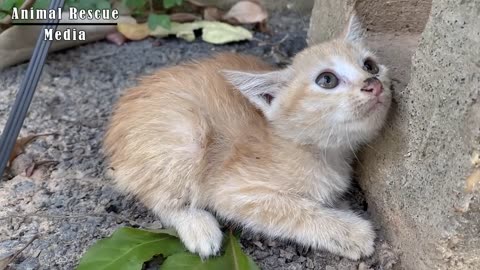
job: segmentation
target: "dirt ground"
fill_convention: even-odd
[[[34,237],[39,237],[10,265],[14,269],[73,269],[86,249],[98,239],[108,236],[119,226],[132,226],[146,228],[158,228],[162,226],[153,215],[139,203],[115,191],[107,174],[103,156],[100,149],[103,133],[114,103],[127,88],[135,84],[138,77],[163,66],[175,64],[188,59],[204,57],[219,51],[229,51],[247,53],[259,56],[276,65],[285,65],[290,57],[306,46],[306,34],[309,18],[292,12],[273,14],[270,24],[273,35],[255,34],[254,41],[222,46],[214,46],[198,41],[191,43],[175,39],[152,39],[128,43],[120,47],[106,42],[99,42],[53,54],[49,56],[33,102],[21,134],[54,132],[59,135],[40,138],[29,147],[27,153],[21,156],[13,166],[14,174],[0,180],[0,258],[21,248]],[[262,269],[309,269],[344,270],[391,269],[397,261],[396,256],[381,237],[377,240],[377,252],[370,258],[356,262],[322,251],[306,250],[285,242],[265,239],[245,232],[242,241],[244,248],[254,259]],[[13,99],[26,70],[26,63],[3,71],[0,75],[0,128],[4,126]],[[14,177],[24,162],[28,163],[32,160],[56,160],[57,165],[40,167],[30,178],[22,174]],[[353,201],[354,208],[362,212],[368,209],[358,188],[352,188],[352,192],[345,195]]]

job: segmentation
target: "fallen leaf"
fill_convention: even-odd
[[[47,136],[56,135],[56,133],[48,133],[44,134],[32,134],[25,137],[18,138],[11,153],[9,159],[8,164],[12,164],[11,163],[16,157],[25,152],[25,148],[36,139],[40,137]]]
[[[188,0],[189,3],[197,7],[207,7],[208,5],[208,4],[202,1],[198,0]]]
[[[204,22],[203,26],[203,30],[202,39],[207,42],[214,44],[222,44],[239,41],[245,40],[249,40],[253,38],[253,36],[251,32],[244,28],[239,26],[233,26],[225,23],[217,22]]]
[[[195,38],[194,30],[202,28],[202,24],[197,22],[191,23],[182,23],[184,24],[172,22],[170,29],[166,29],[160,26],[159,26],[154,30],[149,32],[151,36],[160,37],[165,37],[170,35],[174,35],[178,38],[181,38],[185,40],[190,42],[196,39]]]
[[[208,7],[203,10],[203,16],[204,20],[209,21],[220,21],[222,18],[224,14],[221,10],[215,7]]]
[[[252,33],[246,29],[240,26],[232,26],[226,23],[205,21],[197,21],[199,22],[187,23],[172,23],[170,30],[168,30],[162,27],[158,27],[154,30],[150,32],[150,35],[157,37],[165,37],[169,35],[175,35],[176,37],[184,39],[191,42],[191,41],[195,40],[194,30],[202,29],[202,39],[206,42],[214,44],[223,44],[237,41],[248,40],[253,37]]]
[[[117,26],[117,30],[127,38],[127,39],[132,40],[142,40],[148,37],[150,32],[150,31],[147,24],[146,23],[138,24],[123,23],[119,23]]]
[[[258,26],[258,31],[262,33],[271,34],[272,34],[271,30],[268,28],[267,21],[265,20],[263,21],[258,23],[257,28]]]
[[[195,21],[199,19],[199,17],[194,14],[188,13],[174,13],[170,15],[170,20],[173,22],[181,22],[179,23],[191,22]]]
[[[241,249],[239,242],[230,231],[226,241],[226,245],[224,254],[220,256],[211,258],[207,260],[202,260],[198,255],[186,252],[178,253],[168,257],[161,266],[161,270],[183,270],[187,269],[206,270],[223,270],[227,269],[258,270],[260,269],[251,258],[246,255]]]
[[[167,230],[158,230],[155,232],[132,228],[121,228],[114,232],[112,236],[108,238],[99,241],[87,250],[76,269],[81,270],[95,269],[102,270],[120,270],[141,269],[144,263],[156,255],[162,255],[166,257],[176,253],[185,251],[185,248],[176,235]]]
[[[106,40],[119,46],[125,43],[127,39],[123,34],[117,31],[118,32],[115,32],[111,33],[106,36]]]
[[[480,183],[480,169],[475,169],[469,177],[467,178],[466,183],[466,192],[470,193],[474,191],[477,184]]]
[[[251,1],[240,1],[231,7],[231,9],[224,15],[223,19],[228,21],[228,22],[244,24],[258,23],[263,21],[267,19],[268,15],[266,11],[259,3]]]
[[[54,165],[58,164],[58,162],[53,160],[45,160],[41,161],[35,162],[25,169],[25,173],[27,177],[31,177],[35,171],[37,169],[41,166],[50,165]]]

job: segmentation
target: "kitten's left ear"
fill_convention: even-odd
[[[266,72],[256,73],[245,72],[241,71],[225,70],[222,71],[223,76],[237,89],[254,105],[259,109],[267,116],[270,112],[272,99],[274,100],[292,77],[292,70],[288,68],[282,70]]]
[[[363,42],[365,33],[365,31],[362,26],[357,14],[353,9],[350,13],[347,23],[341,35],[345,41],[348,41],[354,43],[359,43]]]

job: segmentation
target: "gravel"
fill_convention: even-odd
[[[138,77],[163,66],[176,64],[187,59],[204,57],[219,51],[243,52],[259,56],[274,64],[281,66],[288,63],[288,58],[306,46],[307,17],[291,12],[274,13],[270,21],[272,36],[256,33],[253,41],[221,46],[214,46],[198,41],[190,43],[172,38],[164,39],[149,39],[118,46],[105,42],[94,43],[50,55],[47,60],[38,88],[22,131],[23,135],[33,133],[56,133],[57,135],[39,138],[14,162],[10,175],[4,176],[0,182],[0,258],[19,250],[34,237],[39,237],[10,264],[13,269],[74,269],[80,257],[96,240],[109,235],[120,226],[132,226],[146,228],[160,228],[161,224],[149,211],[136,201],[117,192],[112,185],[100,148],[104,130],[114,103],[122,92],[136,83]],[[246,232],[242,238],[243,249],[251,255],[262,269],[324,269],[328,270],[341,269],[391,269],[397,260],[395,254],[379,236],[377,251],[371,258],[356,262],[322,251],[306,250],[290,243],[266,239]],[[0,126],[3,130],[9,110],[26,69],[26,63],[3,71],[0,75]],[[29,178],[22,171],[33,161],[56,160],[57,165],[39,166]],[[361,194],[356,187],[347,195],[352,199],[354,208],[363,212],[366,207]]]

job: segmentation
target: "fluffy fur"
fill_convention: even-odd
[[[175,228],[188,249],[205,257],[216,254],[220,249],[222,234],[214,215],[270,237],[287,239],[308,247],[325,249],[352,259],[372,254],[375,235],[370,222],[349,211],[334,208],[338,196],[348,188],[351,171],[350,163],[353,152],[362,144],[372,139],[381,128],[390,105],[389,84],[384,66],[379,65],[380,71],[375,77],[383,83],[384,91],[377,99],[370,93],[361,90],[366,79],[373,76],[362,69],[365,58],[376,59],[362,44],[358,34],[358,29],[351,20],[343,35],[337,39],[305,49],[294,58],[292,65],[283,70],[276,70],[257,58],[233,54],[222,54],[213,58],[166,68],[144,78],[139,85],[130,90],[119,100],[105,138],[105,149],[114,171],[116,185],[124,191],[134,195],[157,214],[165,225]],[[323,89],[315,83],[316,76],[325,71],[335,72],[341,83],[334,89]]]

